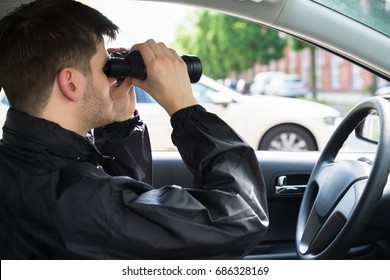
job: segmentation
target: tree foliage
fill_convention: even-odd
[[[266,65],[272,61],[282,58],[284,54],[283,51],[286,44],[286,39],[279,36],[278,32],[251,22],[221,13],[219,13],[203,10],[199,10],[193,15],[192,22],[187,22],[180,27],[175,45],[181,48],[184,52],[195,54],[201,58],[203,65],[204,73],[214,78],[224,78],[232,72],[240,72],[253,67],[256,62]]]
[[[293,37],[289,37],[288,41],[288,45],[290,49],[296,51],[300,51],[306,48],[315,48],[312,45],[301,40],[297,39]]]
[[[315,49],[317,48],[310,44],[298,39],[291,37],[288,40],[288,42],[289,48],[295,51],[302,51],[303,49],[308,48],[309,49],[311,65],[310,70],[310,78],[311,90],[313,99],[317,99],[317,87],[316,66],[316,62]]]

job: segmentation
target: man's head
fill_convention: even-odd
[[[23,5],[0,21],[0,85],[3,86],[12,107],[36,116],[40,115],[42,110],[49,100],[55,79],[62,69],[69,67],[78,70],[86,76],[91,76],[91,59],[97,52],[98,45],[103,39],[103,34],[114,40],[118,31],[117,26],[99,12],[78,2],[67,0],[39,0],[29,4]]]

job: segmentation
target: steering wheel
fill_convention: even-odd
[[[390,103],[384,97],[370,97],[359,103],[348,113],[332,135],[314,167],[306,188],[299,211],[296,232],[296,248],[299,259],[342,259],[353,246],[369,221],[381,197],[386,184],[390,169]],[[334,161],[344,142],[352,132],[374,109],[379,114],[380,133],[374,161],[363,159]]]

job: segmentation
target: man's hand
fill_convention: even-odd
[[[134,116],[134,112],[136,108],[136,99],[133,82],[131,78],[126,78],[125,80],[118,82],[117,80],[110,88],[112,98],[114,102],[114,109],[116,113],[116,116],[114,120],[118,122],[128,120]],[[108,48],[108,53],[125,51],[128,49],[122,48]]]
[[[134,112],[136,108],[136,98],[135,94],[134,87],[130,78],[127,78],[120,83],[116,85],[111,86],[110,91],[111,89],[111,94],[114,104],[114,108],[116,115],[114,121],[118,122],[128,120],[134,116]]]
[[[171,117],[177,110],[197,104],[197,102],[193,95],[190,80],[187,71],[187,66],[180,56],[173,50],[168,48],[164,43],[157,43],[153,40],[149,40],[144,43],[134,45],[131,50],[132,51],[136,50],[140,52],[146,68],[147,74],[146,80],[132,79],[133,84],[143,89],[149,93],[167,112]]]

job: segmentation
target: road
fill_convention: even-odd
[[[369,94],[365,94],[352,92],[344,92],[346,93],[338,92],[321,92],[317,94],[317,99],[321,102],[333,107],[337,110],[343,115],[341,116],[345,116],[347,112],[351,109],[357,104],[364,99],[370,97],[370,95]]]
[[[334,108],[340,112],[343,117],[357,104],[364,99],[370,97],[370,95],[366,94],[349,92],[345,93],[325,92],[327,93],[321,92],[318,95],[318,100],[322,103]],[[366,142],[357,138],[353,132],[350,136],[345,143],[342,150],[346,152],[374,152],[376,149],[376,145]]]

